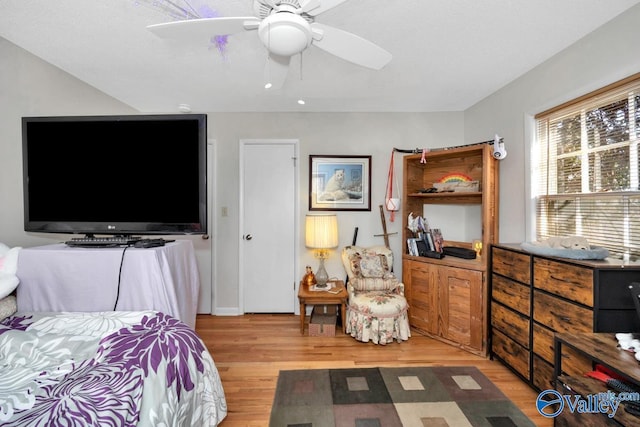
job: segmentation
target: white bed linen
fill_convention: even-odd
[[[140,427],[175,426],[217,426],[227,414],[227,406],[221,381],[212,357],[195,331],[173,317],[156,311],[112,312],[98,313],[19,313],[0,321],[0,425],[15,427],[61,426]]]

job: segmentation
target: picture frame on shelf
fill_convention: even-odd
[[[444,243],[443,235],[442,234],[441,229],[437,228],[433,228],[435,229],[432,229],[432,237],[434,245],[434,250],[438,252],[442,252],[443,251]]]
[[[371,176],[371,156],[339,155],[309,155],[309,211],[371,211],[371,194],[370,190]]]

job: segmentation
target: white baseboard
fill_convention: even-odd
[[[238,316],[244,314],[236,307],[215,307],[212,313],[213,315],[224,316]]]

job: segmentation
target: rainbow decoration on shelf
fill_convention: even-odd
[[[447,183],[464,182],[468,182],[472,181],[472,178],[464,174],[460,173],[452,173],[442,177],[438,182],[439,183]]]

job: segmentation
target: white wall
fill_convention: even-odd
[[[133,109],[28,53],[4,39],[0,37],[0,237],[0,241],[11,246],[31,246],[52,243],[52,239],[44,235],[28,234],[23,231],[22,152],[21,117],[45,115],[118,114],[136,113]],[[60,236],[56,236],[54,242],[60,241]]]
[[[300,224],[304,224],[303,217],[308,211],[308,155],[313,154],[372,155],[372,212],[338,212],[341,246],[351,243],[354,228],[359,227],[358,244],[383,244],[383,238],[373,236],[382,232],[379,207],[383,200],[391,152],[394,147],[407,149],[459,145],[463,143],[463,112],[445,113],[384,114],[254,113],[209,114],[209,138],[215,141],[215,199],[217,229],[210,231],[211,240],[193,239],[203,282],[211,275],[211,245],[216,244],[216,263],[215,281],[217,289],[214,311],[232,313],[238,308],[239,192],[239,140],[245,138],[295,138],[300,140]],[[20,118],[27,115],[118,114],[137,113],[134,110],[4,40],[0,39],[0,212],[0,241],[12,246],[34,246],[67,240],[68,236],[25,233],[23,229],[23,211]],[[388,232],[397,232],[389,240],[395,253],[400,254],[403,247],[400,243],[402,217],[398,216],[394,223],[388,222]],[[316,261],[301,239],[299,275],[303,277],[305,264],[316,265]],[[327,270],[331,276],[343,277],[345,273],[335,252],[327,262]],[[401,156],[396,156],[396,170],[401,171]],[[401,266],[398,256],[394,268],[401,275]],[[221,208],[228,208],[228,217],[220,216]],[[398,184],[403,178],[398,174]]]
[[[245,113],[209,114],[209,137],[216,141],[216,202],[217,228],[211,232],[212,240],[195,240],[201,270],[207,275],[212,265],[207,259],[213,242],[217,248],[215,280],[218,287],[214,310],[229,312],[238,306],[239,188],[238,184],[239,140],[243,138],[296,138],[300,140],[301,171],[300,196],[300,224],[308,210],[308,155],[313,154],[345,154],[372,155],[372,212],[338,212],[341,245],[350,244],[354,228],[359,227],[358,244],[383,244],[382,237],[373,236],[382,232],[378,207],[383,201],[391,148],[443,147],[487,140],[498,132],[505,140],[509,156],[500,163],[500,242],[519,242],[527,239],[526,211],[528,202],[526,183],[528,178],[528,121],[533,114],[640,71],[640,57],[637,53],[637,42],[640,38],[640,6],[637,6],[538,67],[464,112],[438,113],[355,113],[351,114],[313,113]],[[101,114],[136,113],[132,109],[0,38],[0,180],[0,240],[10,245],[32,246],[60,241],[62,237],[28,234],[23,231],[21,144],[20,117],[27,115]],[[388,231],[400,233],[390,238],[393,252],[399,255],[403,249],[400,241],[401,223],[404,213],[400,213],[394,223],[387,222]],[[317,263],[301,240],[299,273],[302,278],[304,265]],[[335,253],[327,263],[328,274],[342,277],[344,272]],[[223,207],[228,209],[228,217],[218,215]],[[400,170],[401,156],[396,157],[396,169]],[[397,258],[394,269],[400,274],[401,268]]]
[[[497,133],[504,138],[508,155],[500,164],[500,242],[520,242],[532,239],[529,184],[530,171],[528,164],[532,133],[533,115],[633,74],[640,72],[640,59],[638,43],[640,39],[640,5],[637,5],[521,77],[465,111],[465,140],[469,142]]]
[[[240,238],[238,213],[239,205],[239,139],[266,138],[300,139],[300,224],[304,224],[304,216],[308,211],[308,192],[309,154],[372,155],[372,212],[336,212],[338,218],[340,247],[351,244],[355,227],[359,227],[357,243],[363,245],[384,244],[384,239],[373,235],[382,233],[379,205],[383,203],[391,153],[393,148],[412,149],[418,147],[440,147],[462,144],[463,113],[398,113],[394,114],[374,113],[267,113],[230,113],[226,114],[209,114],[209,135],[217,141],[217,227],[215,239],[217,247],[217,307],[223,313],[232,313],[238,305],[238,255]],[[387,231],[399,233],[390,237],[390,243],[395,254],[400,254],[404,247],[401,243],[402,213],[392,224],[387,217]],[[302,231],[299,245],[300,261],[298,268],[300,279],[304,274],[304,265],[317,266],[318,262],[304,245]],[[329,275],[344,278],[345,272],[340,262],[338,253],[334,251],[325,264]],[[402,155],[396,155],[396,170],[401,171]],[[401,274],[400,256],[395,261],[395,272]],[[229,215],[223,218],[219,212],[226,207]],[[398,175],[398,184],[402,184],[402,176]]]
[[[39,233],[25,233],[23,229],[22,158],[21,116],[64,115],[137,114],[136,110],[84,83],[70,75],[30,54],[4,39],[0,39],[0,241],[8,245],[28,247],[61,242],[68,239],[68,235],[50,235]],[[211,281],[211,241],[206,241],[199,238],[190,238],[194,243],[202,283]],[[210,287],[202,287],[201,296],[203,301],[211,301]]]

